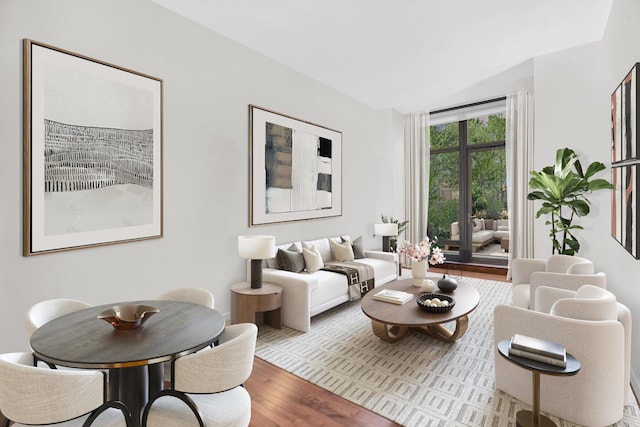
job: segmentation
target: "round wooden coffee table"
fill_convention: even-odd
[[[375,288],[362,297],[361,308],[365,315],[371,319],[374,334],[387,342],[394,342],[400,340],[408,333],[409,329],[417,330],[442,341],[451,343],[463,336],[468,327],[468,314],[476,308],[479,302],[479,293],[471,286],[459,280],[457,290],[447,294],[436,289],[435,293],[441,293],[453,297],[456,303],[453,309],[444,313],[431,313],[421,310],[417,304],[415,298],[401,305],[376,300],[372,297],[383,288],[399,290],[414,294],[416,297],[424,292],[421,289],[413,286],[413,279],[400,279]],[[455,321],[455,327],[453,331],[447,328],[442,324]]]

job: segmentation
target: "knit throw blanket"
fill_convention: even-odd
[[[353,261],[337,262],[339,261],[332,261],[325,263],[323,270],[339,273],[346,276],[349,295],[349,300],[352,301],[360,298],[375,287],[374,269],[370,265]]]

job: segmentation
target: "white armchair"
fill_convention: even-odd
[[[509,305],[498,305],[494,311],[494,338],[496,346],[502,340],[511,338],[515,333],[532,336],[560,343],[581,362],[581,370],[577,375],[568,377],[542,375],[540,379],[540,407],[542,411],[576,424],[587,426],[600,426],[613,424],[622,419],[624,407],[629,401],[629,377],[631,318],[630,312],[624,305],[617,303],[613,294],[597,286],[585,285],[575,292],[544,286],[538,287],[536,309],[548,309],[548,313]],[[496,387],[529,404],[533,402],[531,373],[500,357],[496,349],[494,357],[495,365]]]
[[[546,259],[532,259],[526,258],[514,259],[512,265],[512,305],[524,308],[531,308],[535,306],[535,294],[538,286],[550,286],[575,291],[585,284],[589,284],[606,289],[606,277],[604,273],[594,273],[594,267],[591,261],[582,257],[555,254]]]

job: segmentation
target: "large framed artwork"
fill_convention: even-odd
[[[162,237],[163,230],[162,111],[163,83],[160,79],[25,38],[23,45],[24,51],[24,238],[23,251],[25,256]]]
[[[612,163],[611,168],[613,189],[612,194],[612,222],[611,231],[612,235],[634,258],[639,259],[638,243],[640,239],[640,232],[638,228],[638,200],[637,193],[640,188],[639,168],[640,164],[640,151],[638,135],[638,124],[640,120],[638,101],[640,97],[639,87],[637,83],[639,64],[635,64],[616,89],[611,96],[611,133]]]
[[[342,136],[341,132],[252,105],[249,107],[250,137],[250,226],[337,216],[342,215]]]

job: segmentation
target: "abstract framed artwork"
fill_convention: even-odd
[[[342,136],[341,132],[252,105],[249,107],[250,137],[250,199],[249,226],[338,216],[342,215]]]
[[[162,109],[163,83],[160,79],[25,38],[24,43],[24,235],[23,252],[25,256],[163,237]]]
[[[640,165],[640,151],[638,135],[638,124],[640,120],[638,105],[640,94],[637,78],[639,64],[635,64],[616,89],[611,96],[611,146],[612,152],[611,163],[612,183],[614,187],[612,191],[612,219],[611,234],[634,258],[639,259],[638,243],[640,239],[640,232],[638,228],[638,200],[637,193],[640,188],[640,178],[638,174]]]

